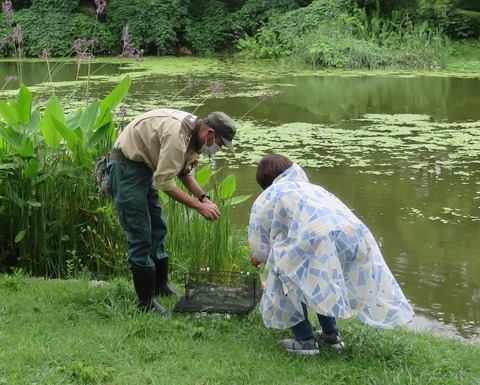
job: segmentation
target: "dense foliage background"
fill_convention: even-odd
[[[302,57],[322,65],[342,65],[346,63],[335,63],[335,57],[324,60],[314,53],[315,59],[305,57],[305,46],[314,51],[320,50],[312,33],[329,31],[328,35],[341,30],[341,37],[360,39],[367,43],[362,45],[363,49],[376,49],[382,46],[393,32],[400,41],[407,34],[411,40],[413,31],[456,39],[475,38],[480,37],[480,2],[467,0],[235,0],[25,0],[12,1],[2,0],[3,12],[0,18],[0,35],[3,39],[0,48],[0,56],[12,56],[20,54],[27,56],[39,56],[46,49],[54,56],[68,55],[78,50],[79,38],[92,54],[113,55],[168,55],[183,54],[204,55],[240,49],[245,50],[255,57],[269,57],[288,56],[299,52]],[[342,49],[332,45],[331,49]],[[351,45],[344,42],[344,48]],[[392,39],[386,43],[392,44]]]

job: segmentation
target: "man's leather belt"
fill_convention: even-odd
[[[109,160],[122,161],[128,161],[129,159],[125,157],[123,153],[120,148],[115,148],[108,154],[108,158]]]

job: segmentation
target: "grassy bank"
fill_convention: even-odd
[[[450,52],[451,50],[451,54],[447,69],[453,70],[462,73],[466,71],[472,72],[476,72],[480,71],[480,40],[466,40],[464,41],[452,42]]]
[[[289,338],[289,332],[266,329],[257,310],[246,316],[211,316],[175,314],[170,318],[158,318],[138,312],[135,306],[133,288],[128,280],[116,279],[101,285],[94,285],[86,279],[75,281],[46,281],[18,275],[0,277],[0,347],[0,384],[271,384],[417,384],[480,384],[479,346],[402,330],[386,331],[372,329],[354,320],[339,320],[340,326],[348,346],[344,352],[324,350],[320,356],[302,357],[286,353],[278,342],[283,338]],[[175,305],[176,298],[162,302],[171,309]]]

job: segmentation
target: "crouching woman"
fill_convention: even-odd
[[[345,346],[337,327],[336,318],[358,317],[362,322],[373,327],[391,329],[403,326],[412,320],[414,313],[393,275],[386,264],[372,233],[338,198],[320,186],[310,183],[303,169],[282,155],[270,154],[263,158],[258,165],[256,178],[263,191],[256,200],[251,210],[248,233],[252,256],[251,263],[255,266],[264,265],[268,274],[260,305],[263,321],[267,327],[282,329],[292,328],[293,339],[284,340],[283,344],[288,351],[300,354],[318,354],[320,342],[340,350]],[[316,313],[321,329],[314,333],[308,318],[308,309]]]

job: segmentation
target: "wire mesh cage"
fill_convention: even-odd
[[[192,270],[185,274],[185,294],[175,306],[173,310],[177,312],[199,312],[216,313],[247,314],[254,308],[257,302],[258,294],[258,286],[255,276],[251,274],[228,271],[211,271],[207,269],[200,269],[198,270]]]

